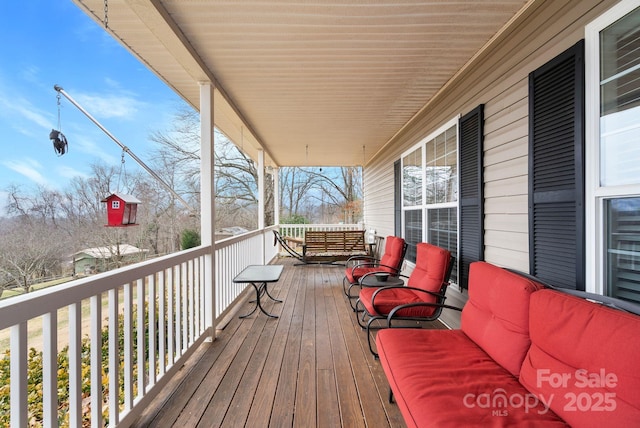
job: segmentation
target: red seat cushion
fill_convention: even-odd
[[[515,377],[498,364],[460,330],[386,329],[378,332],[376,341],[381,363],[394,394],[395,399],[408,427],[479,427],[502,426],[525,427],[562,427],[567,426],[554,413],[550,411],[522,386]]]
[[[394,236],[387,236],[385,244],[385,251],[383,255],[380,260],[380,264],[400,269],[404,258],[403,255],[403,251],[405,240],[402,238]]]
[[[553,290],[541,290],[531,296],[530,323],[531,347],[524,362],[520,377],[521,383],[532,392],[549,399],[551,408],[570,424],[577,427],[623,427],[640,426],[640,370],[637,363],[640,358],[640,317],[603,306]]]
[[[345,269],[345,277],[350,284],[356,284],[361,277],[370,272],[387,272],[397,274],[403,261],[403,257],[404,239],[393,236],[386,237],[385,252],[379,261],[371,260],[363,260],[354,266],[349,267]]]
[[[371,316],[387,315],[398,305],[420,302],[436,302],[436,297],[425,294],[421,295],[405,287],[400,287],[380,290],[375,297],[375,308],[372,304],[372,296],[379,289],[364,287],[360,293],[360,301]],[[422,306],[404,309],[396,313],[397,316],[404,317],[430,317],[435,311],[436,307],[427,307]]]
[[[356,267],[350,267],[345,270],[345,275],[350,284],[354,284],[358,283],[359,278],[370,272],[389,271],[389,269],[384,269],[381,267],[371,267],[360,266]]]
[[[407,285],[436,293],[440,291],[442,285],[446,278],[448,272],[451,255],[449,251],[440,247],[425,243],[418,243],[416,247],[416,265],[407,282]]]
[[[408,286],[436,293],[440,292],[447,275],[450,261],[450,251],[427,243],[417,243],[416,265],[407,282]],[[436,303],[436,297],[427,293],[418,292],[404,287],[389,288],[380,290],[372,302],[373,294],[379,289],[366,287],[361,290],[359,297],[362,304],[371,316],[386,315],[397,306],[405,304],[421,302]],[[429,317],[436,311],[436,307],[416,307],[402,310],[397,313],[398,316],[407,317]]]
[[[514,375],[518,376],[525,356],[530,346],[529,329],[529,307],[531,294],[543,287],[541,284],[486,262],[475,262],[470,265],[469,278],[469,298],[462,312],[461,319],[461,329],[475,342],[496,361]]]

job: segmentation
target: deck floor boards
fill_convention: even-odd
[[[388,385],[379,362],[370,355],[365,332],[359,327],[342,289],[343,268],[321,265],[294,266],[294,260],[284,258],[276,262],[286,265],[280,281],[269,286],[269,292],[284,303],[273,302],[266,295],[262,300],[267,311],[280,316],[274,320],[257,311],[246,320],[237,317],[251,310],[253,304],[247,301],[240,303],[237,313],[211,343],[204,343],[187,362],[181,372],[144,411],[134,426],[191,427],[337,427],[405,427],[397,405],[388,403]],[[445,328],[439,323],[428,323],[424,328]]]

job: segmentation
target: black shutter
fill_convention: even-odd
[[[554,286],[584,290],[585,274],[584,201],[584,41],[581,41],[531,74],[529,78],[529,233],[530,273]]]
[[[458,265],[460,270],[458,283],[461,288],[468,288],[468,280],[469,266],[472,262],[484,259],[484,230],[483,195],[483,144],[484,134],[483,130],[484,120],[483,109],[484,105],[480,105],[476,108],[462,117],[459,121],[459,167],[460,171],[459,188],[459,206],[460,214],[459,218],[460,224],[459,236],[460,244]]]

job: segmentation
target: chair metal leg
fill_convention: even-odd
[[[348,294],[349,300],[350,305],[354,312],[358,312],[357,307],[357,301],[355,300],[359,299],[359,295],[351,295],[351,287],[358,284],[352,284],[349,288]]]
[[[351,297],[348,290],[350,289],[351,283],[350,284],[347,280],[347,276],[343,277],[343,289],[344,293],[347,297]],[[349,286],[346,285],[348,284]]]
[[[389,389],[389,395],[388,400],[389,398],[389,403],[393,404],[394,403],[394,399],[393,392],[390,386]]]
[[[376,329],[385,328],[383,327],[371,327],[372,322],[379,319],[384,319],[384,317],[376,316],[372,316],[369,320],[367,324],[366,330],[368,342],[369,349],[375,360],[379,359],[379,356],[377,352],[373,350],[373,345],[371,339],[371,328]]]
[[[363,306],[362,309],[358,309],[358,306],[362,304],[361,303],[360,299],[358,299],[355,304],[355,306],[356,318],[358,323],[362,329],[364,329],[368,326],[365,324],[365,320],[367,315],[367,313]],[[362,317],[361,318],[359,314],[360,312],[362,313]]]

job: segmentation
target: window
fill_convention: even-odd
[[[435,132],[402,156],[401,162],[402,178],[402,206],[403,234],[408,246],[406,258],[411,261],[415,261],[416,253],[416,244],[420,242],[429,242],[451,251],[453,255],[457,255],[458,224],[457,219],[458,185],[458,142],[457,121],[454,120]],[[452,273],[452,283],[458,278],[455,267]]]
[[[606,274],[607,294],[616,297],[640,303],[640,198],[613,198],[605,200],[605,223],[607,227],[606,236],[606,251],[605,270]]]
[[[590,281],[587,285],[589,290],[640,303],[640,10],[638,2],[622,2],[604,14],[586,28],[587,93],[592,97],[587,100],[587,167],[588,186],[587,211],[587,244],[589,265],[593,266],[588,276]]]
[[[422,149],[419,148],[403,157],[403,205],[407,207],[419,206],[422,205],[422,195],[423,191],[422,186]]]

